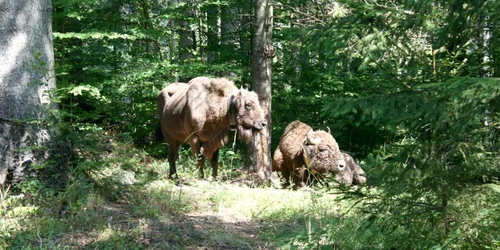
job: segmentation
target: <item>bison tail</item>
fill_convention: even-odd
[[[163,135],[160,122],[158,122],[158,123],[155,130],[155,138],[157,142],[162,142],[163,140]]]

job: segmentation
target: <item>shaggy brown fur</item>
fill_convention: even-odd
[[[333,172],[338,167],[343,167],[345,164],[343,156],[339,149],[338,144],[330,133],[320,130],[315,131],[308,125],[297,120],[288,125],[280,139],[280,142],[274,153],[272,166],[272,170],[281,172],[285,180],[285,187],[291,183],[289,181],[291,177],[294,182],[294,188],[304,187],[307,184],[303,181],[308,179],[304,175],[308,172],[321,176],[326,173]]]
[[[223,78],[196,77],[186,84],[177,83],[173,86],[168,86],[159,92],[157,101],[162,133],[168,146],[168,157],[170,168],[169,176],[172,177],[176,172],[175,161],[177,157],[178,149],[182,143],[188,143],[196,156],[202,156],[197,159],[201,178],[204,177],[203,168],[205,159],[209,159],[212,167],[212,176],[217,177],[218,161],[218,150],[228,141],[228,132],[231,126],[236,126],[239,136],[246,141],[250,141],[255,130],[260,130],[267,125],[256,93],[236,88],[233,82]]]

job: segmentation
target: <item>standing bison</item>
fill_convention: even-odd
[[[314,130],[308,125],[297,120],[288,125],[280,139],[279,144],[274,153],[272,165],[272,170],[281,172],[286,181],[284,186],[288,186],[291,177],[294,183],[294,188],[299,188],[305,186],[307,181],[307,174],[310,173],[319,176],[333,171],[338,168],[344,168],[346,163],[336,141],[330,133],[320,130]]]
[[[272,170],[281,172],[286,181],[285,186],[289,185],[289,179],[292,178],[294,182],[294,188],[297,188],[312,184],[323,180],[325,174],[330,173],[335,174],[335,180],[346,185],[359,184],[366,182],[366,178],[364,172],[349,154],[341,152],[336,141],[329,132],[318,130],[314,131],[311,127],[306,124],[299,121],[295,121],[288,125],[281,137],[279,144],[273,156]]]
[[[168,146],[168,159],[170,167],[169,178],[176,174],[175,162],[180,145],[188,142],[192,151],[197,157],[200,176],[204,177],[203,167],[205,159],[209,159],[212,170],[212,176],[216,178],[218,167],[218,151],[228,141],[228,132],[231,127],[236,127],[240,137],[247,142],[251,140],[254,131],[262,130],[267,124],[256,93],[252,91],[237,88],[232,81],[222,78],[197,77],[186,83],[172,83],[159,92],[157,99],[158,111],[160,120],[161,132]]]

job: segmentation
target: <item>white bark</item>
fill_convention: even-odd
[[[45,118],[44,109],[49,106],[50,102],[47,91],[55,88],[54,66],[51,19],[52,5],[50,0],[1,0],[0,5],[0,186],[7,182],[16,182],[22,175],[24,169],[33,163],[44,160],[47,156],[47,151],[42,149],[50,139],[49,131],[41,125],[40,121]]]
[[[483,57],[483,76],[486,77],[492,77],[493,73],[490,67],[490,52],[489,54],[490,48],[490,39],[491,39],[489,23],[487,22],[490,19],[487,15],[486,20],[488,20],[484,23],[484,27],[482,32],[483,48],[484,52]]]

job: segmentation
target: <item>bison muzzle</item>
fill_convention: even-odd
[[[219,149],[228,142],[228,133],[231,128],[236,128],[240,138],[247,142],[251,140],[254,132],[263,129],[267,124],[256,93],[245,89],[238,89],[232,81],[222,78],[197,77],[186,83],[172,83],[159,92],[157,97],[158,113],[160,120],[161,131],[168,148],[168,159],[170,168],[169,177],[176,175],[176,167],[175,163],[180,145],[186,143],[190,145],[192,152],[196,155],[201,179],[204,175],[203,167],[205,159],[209,159],[212,170],[212,176],[216,178],[218,169],[218,157]]]

